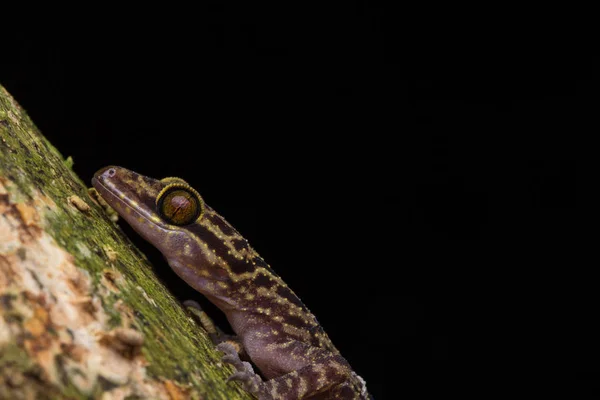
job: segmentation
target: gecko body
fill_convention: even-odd
[[[106,202],[142,236],[160,250],[174,271],[185,281],[223,311],[237,336],[231,340],[223,340],[217,347],[226,354],[223,360],[233,365],[236,371],[230,379],[242,381],[246,389],[262,400],[333,399],[369,399],[364,380],[354,372],[332,343],[314,316],[286,284],[227,221],[205,203],[199,194],[180,178],[152,179],[121,167],[111,166],[99,170],[92,180],[93,185]],[[264,380],[254,372],[250,364],[241,360],[238,351],[250,359],[263,375]]]

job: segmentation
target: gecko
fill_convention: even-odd
[[[219,214],[206,204],[200,194],[181,178],[155,179],[118,166],[109,166],[96,171],[91,183],[103,199],[140,235],[158,249],[178,276],[223,311],[236,335],[225,335],[213,325],[212,321],[193,303],[186,304],[199,309],[197,314],[218,349],[225,354],[222,359],[236,370],[228,379],[240,382],[246,390],[261,400],[340,399],[372,399],[367,391],[365,382],[350,366],[333,344],[315,317],[289,287],[257,253],[243,236]],[[262,375],[256,373],[249,359]]]

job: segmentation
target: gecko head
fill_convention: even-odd
[[[92,180],[93,186],[108,204],[145,239],[161,251],[178,274],[194,287],[197,282],[194,277],[184,276],[193,268],[204,277],[211,279],[226,280],[229,276],[228,268],[238,274],[253,270],[253,251],[245,239],[224,219],[204,203],[202,196],[182,179],[170,177],[159,180],[144,176],[124,168],[115,166],[110,166],[97,171]]]
[[[175,245],[172,241],[180,242],[185,241],[185,237],[190,235],[188,229],[199,222],[204,214],[205,206],[201,196],[183,180],[179,178],[167,178],[159,180],[148,177],[118,166],[108,166],[96,172],[92,180],[93,186],[108,204],[142,236],[160,250],[172,250],[164,246]]]

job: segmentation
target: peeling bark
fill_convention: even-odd
[[[55,148],[42,136],[26,114],[0,85],[0,399],[6,399],[221,399],[251,399],[236,385],[224,382],[231,371],[221,365],[220,358],[206,334],[184,310],[154,275],[144,256],[132,246],[99,205],[89,196],[86,187]]]

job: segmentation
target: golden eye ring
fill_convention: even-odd
[[[189,184],[184,180],[178,177],[166,177],[160,180],[163,183],[167,184],[176,183],[180,183],[189,186]]]
[[[198,192],[186,184],[177,182],[169,184],[161,190],[157,197],[156,204],[158,214],[170,224],[180,226],[188,225],[201,219],[205,209],[204,203]]]

